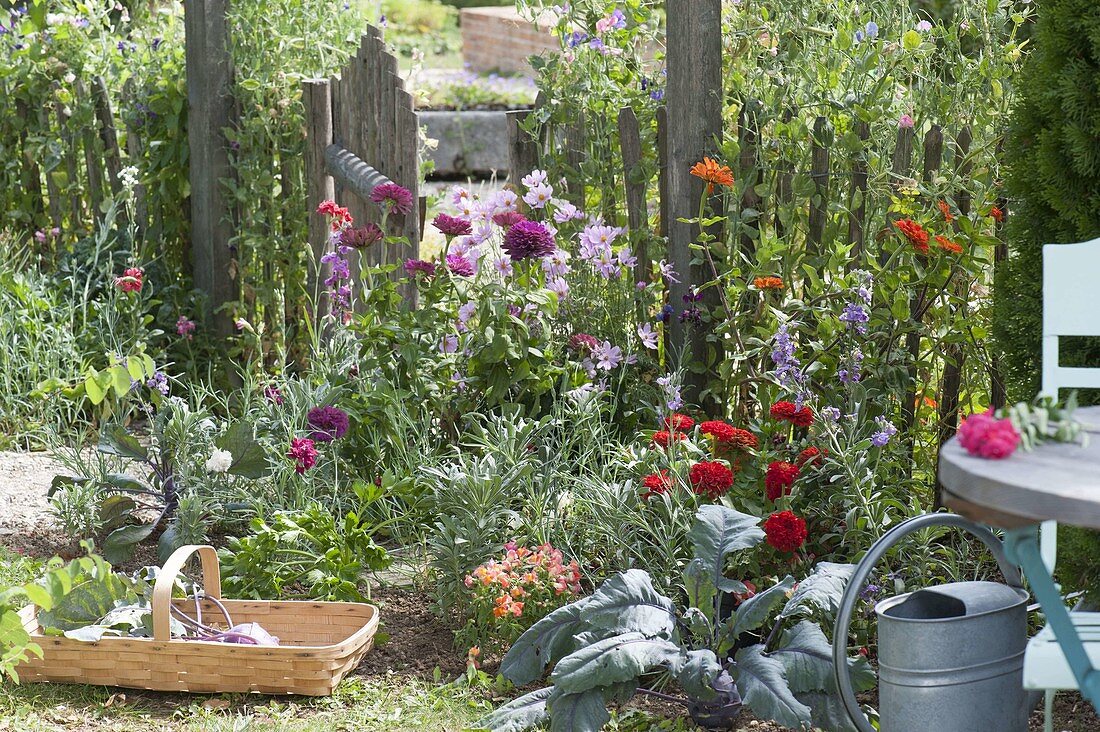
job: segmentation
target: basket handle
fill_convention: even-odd
[[[188,559],[197,552],[201,560],[204,592],[208,596],[219,600],[221,596],[221,583],[219,561],[215,549],[209,545],[188,545],[179,548],[170,556],[157,576],[152,595],[153,635],[156,641],[171,641],[170,608],[171,599],[176,577]]]

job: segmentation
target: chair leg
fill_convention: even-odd
[[[1053,732],[1053,708],[1054,704],[1055,690],[1048,690],[1045,691],[1044,712],[1044,732]]]

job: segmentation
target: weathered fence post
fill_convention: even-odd
[[[523,127],[532,111],[529,110],[514,110],[506,112],[509,147],[509,180],[513,186],[518,186],[520,177],[534,169],[538,162],[538,147],[536,142],[532,137]]]
[[[92,82],[92,93],[94,102],[95,114],[98,124],[98,132],[103,148],[104,159],[107,171],[107,182],[114,195],[118,195],[122,189],[120,177],[121,165],[121,157],[110,98],[105,81],[102,76],[95,76]]]
[[[233,73],[226,28],[226,0],[190,0],[185,4],[186,69],[188,85],[188,130],[191,201],[191,239],[194,285],[207,294],[207,317],[219,335],[226,336],[232,332],[231,316],[220,309],[222,305],[236,299],[235,286],[230,270],[233,257],[229,246],[235,220],[221,181],[232,176],[228,146],[223,130],[233,126],[234,106],[231,88]]]
[[[329,227],[323,216],[316,213],[318,207],[323,201],[334,199],[334,184],[326,169],[325,150],[333,142],[332,105],[329,81],[324,78],[302,81],[302,87],[306,126],[305,167],[307,207],[309,218],[309,240],[313,257],[313,265],[309,270],[307,282],[307,296],[311,298],[314,311],[320,310],[320,292],[318,282],[328,276],[321,264],[321,258],[327,253],[330,240]]]
[[[808,234],[807,253],[812,256],[817,256],[822,253],[828,219],[830,180],[830,149],[833,139],[833,128],[826,117],[818,117],[815,121],[812,134],[811,157],[811,176],[814,186],[814,193],[810,201],[808,224],[809,229]]]
[[[965,352],[961,343],[948,343],[944,348],[944,367],[942,381],[942,392],[939,403],[938,438],[941,447],[957,430],[962,371],[964,366]],[[972,138],[971,129],[967,125],[958,134],[955,141],[954,168],[957,179],[964,180],[969,176],[972,166],[969,153]],[[967,217],[970,210],[970,195],[964,183],[955,195],[955,203],[961,217]],[[948,292],[961,299],[965,297],[971,283],[953,272],[954,282],[949,285]],[[951,304],[950,311],[954,317],[959,311],[959,304]],[[955,230],[960,230],[956,223]]]
[[[848,240],[852,247],[850,254],[850,262],[856,263],[857,267],[862,267],[864,251],[866,208],[866,199],[868,186],[867,142],[870,135],[869,124],[861,121],[856,124],[855,130],[861,144],[859,150],[853,158],[851,166],[851,186],[848,205]]]
[[[635,281],[650,281],[652,268],[648,247],[648,214],[646,204],[646,181],[642,176],[642,152],[639,123],[634,110],[628,106],[619,109],[618,126],[622,157],[628,221],[631,241],[637,261],[635,268]]]
[[[760,167],[758,101],[751,98],[743,104],[739,118],[740,151],[739,172],[741,179],[738,183],[744,187],[740,205],[740,223],[741,227],[740,244],[742,253],[751,260],[756,248],[756,243],[765,220],[762,209],[763,198],[756,192],[756,186],[762,178]],[[746,229],[746,210],[755,212],[751,221],[757,231],[757,236],[753,237]]]
[[[669,199],[668,212],[669,254],[682,282],[672,284],[670,295],[673,307],[679,310],[684,306],[683,296],[691,289],[714,279],[714,275],[706,261],[694,264],[691,246],[698,236],[698,226],[679,221],[697,217],[704,182],[690,174],[691,166],[715,150],[715,139],[722,131],[722,73],[721,0],[668,0],[667,55],[668,165],[667,174]],[[670,323],[672,348],[684,347],[679,363],[685,368],[684,391],[686,401],[699,403],[715,366],[721,359],[721,343],[707,339],[712,330],[705,325],[694,325],[673,316]],[[707,288],[702,303],[713,318],[722,318],[718,288]],[[708,407],[716,410],[713,398]]]

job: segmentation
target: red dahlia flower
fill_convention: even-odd
[[[794,552],[804,544],[808,534],[806,522],[790,511],[775,512],[767,518],[763,525],[767,543],[778,551],[787,552]]]
[[[727,492],[732,487],[734,475],[730,468],[723,463],[712,461],[702,461],[692,466],[689,473],[690,482],[694,493],[705,496],[712,500],[716,500]]]
[[[681,431],[691,430],[695,423],[693,419],[685,415],[674,412],[662,420],[663,425],[669,429]]]
[[[794,482],[800,474],[799,466],[787,462],[775,461],[768,465],[765,478],[766,497],[771,501],[776,501],[781,495],[789,495]]]
[[[641,497],[646,500],[656,495],[667,493],[672,488],[672,481],[667,470],[662,470],[658,473],[654,473],[646,476],[643,480],[643,485],[647,490],[643,493]]]

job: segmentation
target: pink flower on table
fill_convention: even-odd
[[[1003,459],[1008,457],[1018,448],[1021,437],[1009,418],[997,419],[989,409],[985,412],[971,415],[960,424],[958,430],[958,442],[969,454],[988,459]]]

